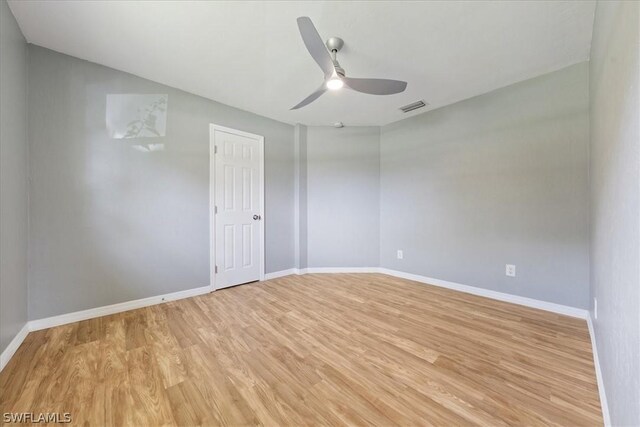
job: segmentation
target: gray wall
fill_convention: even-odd
[[[381,134],[381,266],[425,276],[576,307],[588,307],[588,74],[587,62],[577,65],[383,127]],[[505,277],[505,264],[516,264],[516,278]],[[395,259],[398,248],[404,250],[404,260]]]
[[[640,167],[639,93],[640,89],[639,34],[640,7],[638,2],[599,2],[597,6],[591,54],[590,80],[591,108],[590,182],[591,194],[591,294],[598,302],[598,318],[594,320],[594,329],[612,424],[620,426],[640,426]]]
[[[27,114],[27,44],[5,0],[0,0],[0,190],[0,352],[2,352],[27,321],[27,252],[28,230],[28,171]]]
[[[31,255],[29,315],[33,319],[208,285],[209,279],[209,124],[214,123],[265,136],[266,272],[292,268],[294,264],[294,157],[293,127],[118,71],[34,46],[29,47],[29,126],[31,182],[30,250]],[[166,137],[123,140],[109,139],[105,127],[105,95],[117,93],[169,93]],[[142,152],[133,149],[135,144],[164,143],[164,151]]]
[[[307,212],[308,267],[374,267],[378,265],[379,243],[379,127],[347,127],[340,129],[329,127],[307,127]]]
[[[295,206],[296,206],[294,219],[295,233],[295,268],[302,269],[308,267],[308,245],[307,236],[308,232],[307,219],[308,214],[307,203],[307,129],[306,125],[296,124],[294,132],[295,150],[295,180],[294,184],[295,188]]]

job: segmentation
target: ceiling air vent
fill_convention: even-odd
[[[407,113],[414,110],[425,107],[427,104],[423,101],[422,100],[415,102],[399,108],[405,113]]]

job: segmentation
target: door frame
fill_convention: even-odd
[[[258,142],[258,152],[260,157],[259,168],[259,175],[261,183],[259,190],[260,199],[259,208],[262,218],[259,222],[259,231],[260,269],[259,280],[264,282],[265,278],[265,195],[265,179],[264,136],[250,133],[231,128],[210,123],[209,148],[209,206],[210,228],[210,286],[212,291],[217,290],[215,281],[216,277],[215,269],[216,263],[215,238],[216,236],[216,222],[214,209],[215,205],[215,179],[216,175],[215,164],[215,146],[214,135],[216,130],[241,136],[253,139]]]

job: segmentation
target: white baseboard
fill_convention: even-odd
[[[8,363],[20,346],[30,331],[29,326],[29,322],[26,322],[24,326],[21,329],[11,341],[5,349],[0,355],[0,370],[1,372]]]
[[[298,269],[294,268],[290,268],[292,269],[283,270],[265,274],[265,280],[269,280],[290,275],[295,275],[299,274],[299,273]]]
[[[314,274],[337,273],[379,273],[380,271],[379,267],[323,267],[321,268],[307,268],[299,270],[298,274]]]
[[[31,321],[29,323],[29,330],[34,331],[53,327],[75,322],[108,315],[163,303],[199,295],[211,292],[211,286],[197,288],[161,295],[105,306],[75,312]]]
[[[611,422],[607,398],[604,385],[603,378],[598,355],[596,337],[591,314],[589,313],[587,320],[588,327],[591,340],[593,357],[600,400],[604,424],[607,427],[611,427]]]
[[[269,280],[291,275],[317,274],[334,273],[379,273],[380,269],[377,267],[320,267],[316,268],[303,268],[301,269],[293,268],[265,274],[265,280]]]
[[[512,303],[565,315],[584,319],[588,319],[589,315],[588,310],[573,307],[505,293],[457,283],[403,272],[379,267],[378,271],[384,274],[415,281],[431,285],[450,289],[506,302]]]

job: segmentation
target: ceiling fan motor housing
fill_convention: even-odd
[[[341,38],[337,37],[331,37],[326,41],[326,45],[329,50],[329,51],[333,52],[334,51],[338,51],[344,46],[344,42]]]

